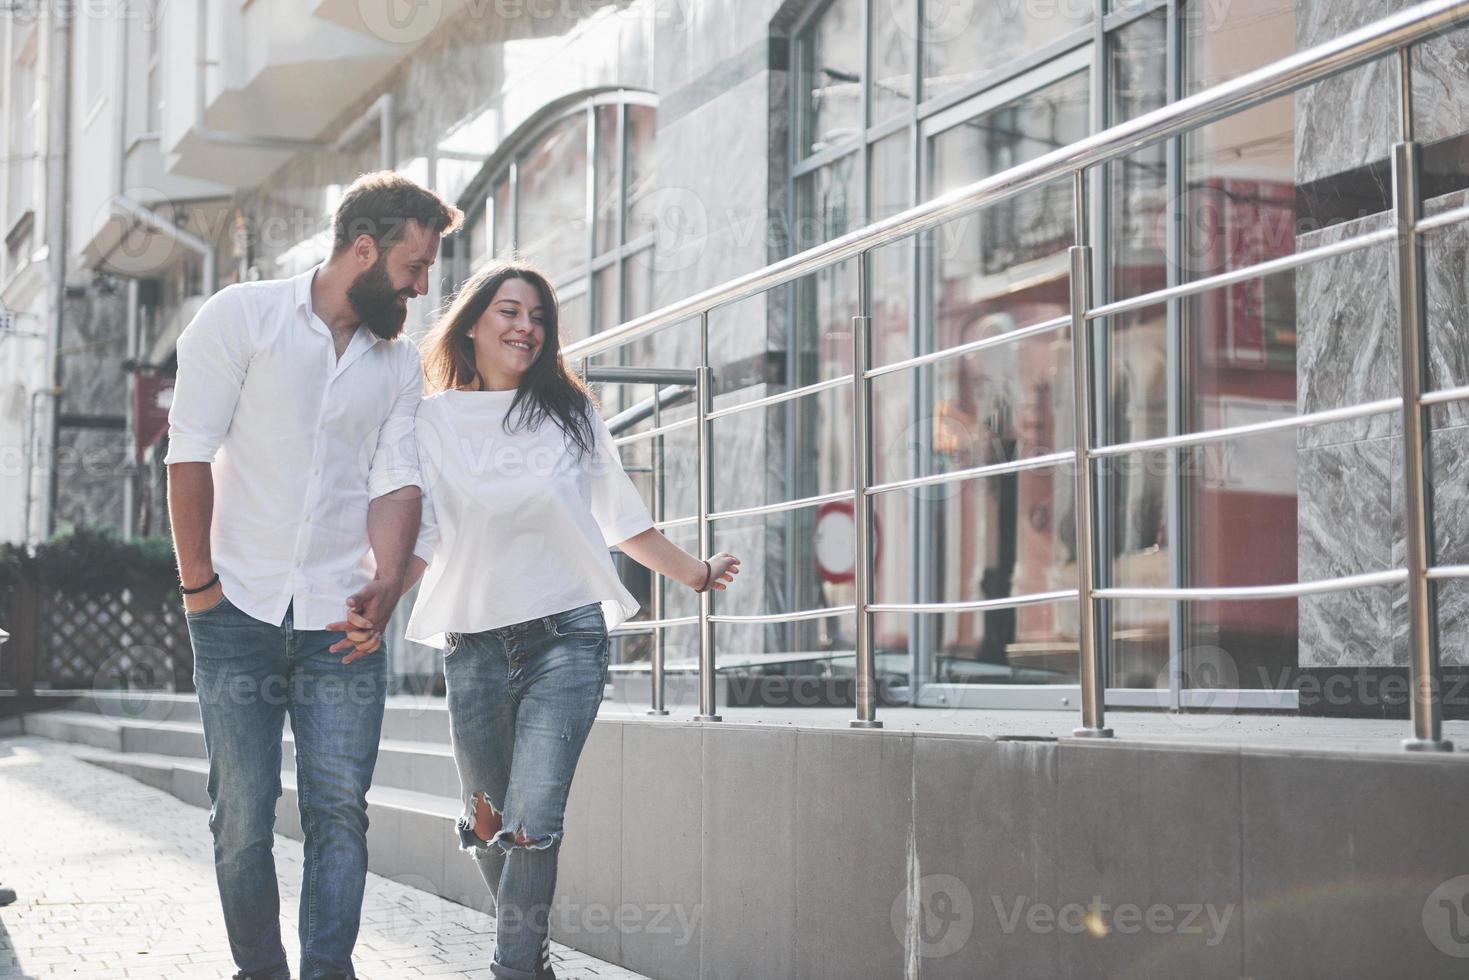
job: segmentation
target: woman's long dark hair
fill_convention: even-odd
[[[543,310],[544,339],[539,354],[521,378],[506,418],[507,431],[537,427],[549,416],[582,453],[591,453],[596,442],[591,417],[595,401],[579,377],[566,370],[560,351],[558,304],[554,289],[540,269],[520,260],[495,261],[466,280],[420,345],[428,393],[446,390],[475,390],[481,386],[475,360],[473,340],[466,335],[480,319],[503,284],[512,279],[524,280],[538,292]]]

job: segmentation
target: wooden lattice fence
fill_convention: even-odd
[[[4,624],[13,636],[0,650],[0,688],[28,693],[34,690],[192,690],[192,657],[185,620],[176,596],[144,598],[127,589],[105,594],[66,594],[21,583],[3,593]]]

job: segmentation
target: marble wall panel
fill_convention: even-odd
[[[1401,422],[1396,412],[1299,430],[1298,561],[1303,580],[1404,565]],[[1393,396],[1398,393],[1398,341],[1396,257],[1391,246],[1382,246],[1297,272],[1298,409],[1304,412]],[[1408,661],[1406,591],[1381,588],[1303,598],[1300,603],[1300,666],[1404,666]],[[1432,233],[1425,242],[1426,296],[1429,337],[1430,388],[1469,383],[1469,295],[1464,259],[1469,252],[1469,226],[1456,226]],[[1459,403],[1435,410],[1432,419],[1437,562],[1447,564],[1469,560],[1469,439],[1469,406]],[[1447,586],[1438,590],[1442,663],[1469,664],[1469,589]],[[1307,248],[1385,226],[1389,216],[1380,215],[1301,236],[1297,246]],[[1463,206],[1469,194],[1457,192],[1426,203],[1428,215]]]
[[[1296,95],[1296,181],[1304,183],[1386,159],[1388,149],[1400,136],[1397,59],[1391,56],[1312,86]],[[1426,144],[1469,131],[1469,114],[1464,97],[1463,79],[1469,78],[1469,34],[1458,29],[1419,46],[1414,55],[1413,104],[1415,138]],[[1349,4],[1327,0],[1312,0],[1296,4],[1297,49],[1303,49],[1325,42],[1414,5],[1412,0],[1355,0]]]

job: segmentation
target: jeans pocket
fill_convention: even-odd
[[[201,617],[207,616],[230,606],[230,604],[226,596],[221,591],[221,597],[216,603],[204,609],[191,611],[185,609],[185,620],[196,620]]]
[[[602,638],[607,635],[605,620],[600,603],[591,603],[557,615],[551,622],[552,633],[558,638],[581,637],[591,637]]]
[[[462,635],[455,632],[445,632],[445,646],[443,656],[446,661],[458,651],[462,641]]]

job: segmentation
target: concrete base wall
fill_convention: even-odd
[[[1462,977],[1469,968],[1469,922],[1451,921],[1448,905],[1469,891],[1469,879],[1437,888],[1469,870],[1469,836],[1461,831],[1469,774],[1463,757],[1340,755],[1149,747],[1127,742],[1001,741],[949,736],[751,726],[598,721],[572,789],[553,934],[560,941],[657,978],[1133,977]]]
[[[1469,756],[1327,750],[990,737],[953,733],[604,717],[595,723],[570,792],[552,938],[660,980],[925,978],[1296,978],[1463,977],[1469,972],[1469,849],[1461,815],[1469,793]],[[453,901],[490,911],[487,891],[452,830],[460,806],[442,702],[393,701],[387,711],[379,765],[369,800],[371,869]],[[25,732],[80,744],[78,753],[207,807],[202,735],[192,698],[96,695],[71,710],[27,714]],[[277,830],[299,838],[293,773],[286,771]],[[1283,744],[1293,737],[1288,719],[1270,720]]]

